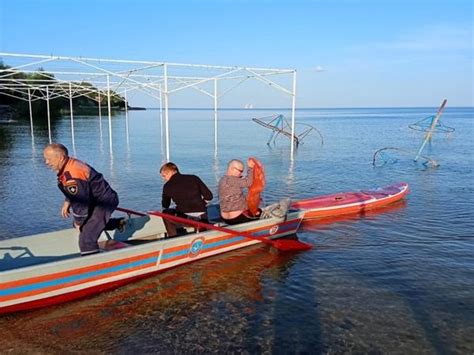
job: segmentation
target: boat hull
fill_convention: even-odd
[[[218,231],[206,231],[173,238],[163,238],[166,229],[161,218],[142,214],[141,217],[131,218],[127,231],[101,237],[104,252],[80,258],[76,231],[72,229],[0,241],[0,314],[22,311],[53,305],[99,293],[178,266],[212,256],[260,243],[260,241]],[[382,188],[364,191],[333,194],[294,202],[285,218],[270,218],[228,227],[236,231],[250,233],[255,237],[275,239],[296,233],[302,221],[364,212],[394,203],[404,198],[408,192],[408,186],[405,182]]]
[[[306,220],[350,214],[363,213],[364,211],[379,208],[397,202],[404,198],[409,192],[408,184],[404,183],[398,183],[386,187],[369,190],[365,190],[357,192],[348,192],[338,193],[297,201],[292,203],[291,207],[300,210],[304,213],[304,220]]]
[[[60,254],[54,261],[40,262],[52,256],[43,255],[48,248],[37,247],[35,243],[40,239],[51,248],[63,248],[70,253],[72,238],[68,229],[62,237],[60,232],[55,232],[56,240],[47,241],[47,234],[0,241],[0,250],[9,250],[0,261],[0,314],[22,311],[53,305],[99,293],[178,266],[212,256],[260,243],[260,241],[215,231],[209,231],[194,233],[179,237],[149,241],[139,245],[132,245],[125,242],[114,242],[112,250],[80,258],[78,251],[63,260]],[[233,227],[234,231],[244,231],[257,237],[275,239],[296,233],[302,220],[301,212],[289,213],[286,219],[271,218],[243,224]],[[37,258],[39,262],[27,264],[21,259]],[[67,238],[68,245],[56,245]],[[73,243],[77,249],[77,236]],[[18,250],[22,250],[22,254],[14,255]],[[56,254],[53,250],[50,254]]]

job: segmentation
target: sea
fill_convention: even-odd
[[[255,246],[194,262],[93,297],[33,311],[0,317],[0,352],[16,354],[112,353],[117,354],[141,353],[176,354],[202,353],[285,354],[474,354],[474,107],[446,107],[433,135],[415,161],[437,107],[395,108],[297,109],[296,114],[296,134],[303,138],[292,154],[289,138],[257,123],[252,118],[275,125],[278,114],[283,116],[278,127],[288,131],[292,112],[286,109],[264,109],[220,110],[216,123],[213,110],[175,109],[169,111],[169,141],[166,145],[164,118],[159,110],[119,112],[110,117],[74,115],[72,127],[69,114],[51,123],[51,140],[65,144],[72,155],[87,162],[104,175],[119,194],[121,206],[143,211],[161,208],[162,181],[158,169],[168,159],[177,164],[181,172],[198,175],[217,196],[218,179],[224,174],[228,160],[256,157],[265,165],[267,183],[262,197],[265,204],[287,197],[295,200],[339,192],[365,190],[402,182],[409,183],[410,193],[405,200],[382,209],[330,219],[318,219],[303,224],[297,234],[299,239],[314,246],[311,250],[297,253],[278,252],[266,245]],[[62,219],[60,213],[63,198],[57,187],[55,174],[43,164],[42,149],[49,141],[48,125],[45,117],[33,117],[33,131],[28,118],[0,125],[0,240],[71,227],[71,221]]]

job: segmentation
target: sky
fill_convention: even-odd
[[[297,108],[377,107],[436,107],[447,97],[449,106],[474,106],[473,83],[473,6],[474,0],[295,0],[291,1],[227,0],[173,0],[0,0],[0,52],[92,57],[119,59],[163,61],[198,64],[286,68],[297,69]],[[230,107],[238,107],[249,102],[256,107],[291,107],[291,99],[281,95],[265,94],[258,87],[249,87],[244,98],[225,98],[224,105]],[[210,100],[192,96],[190,106],[210,105]]]

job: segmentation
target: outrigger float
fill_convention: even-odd
[[[384,206],[400,200],[408,193],[408,184],[401,183],[374,190],[328,195],[294,202],[283,215],[270,211],[269,217],[229,227],[211,218],[212,224],[206,224],[173,216],[169,216],[156,211],[145,213],[121,209],[128,216],[124,231],[104,232],[99,241],[102,252],[80,258],[75,228],[0,241],[0,314],[10,313],[44,307],[80,298],[108,290],[183,264],[259,243],[266,243],[280,250],[308,250],[312,245],[293,239],[281,239],[295,234],[303,220],[353,213]],[[163,218],[188,226],[180,236],[167,238],[167,231]]]

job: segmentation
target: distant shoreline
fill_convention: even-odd
[[[433,109],[437,110],[438,106],[417,106],[409,107],[411,106],[403,107],[344,107],[332,108],[328,107],[314,108],[296,108],[296,111],[315,110],[348,110],[381,109],[385,110],[396,109]],[[218,111],[258,111],[279,110],[283,110],[290,111],[291,108],[270,107],[268,108],[254,108],[250,109],[246,108],[218,108]],[[215,108],[169,108],[169,110],[196,111],[213,111]],[[448,110],[450,109],[474,109],[474,106],[450,106],[445,108]],[[146,110],[158,110],[161,108],[155,107],[146,107]]]

